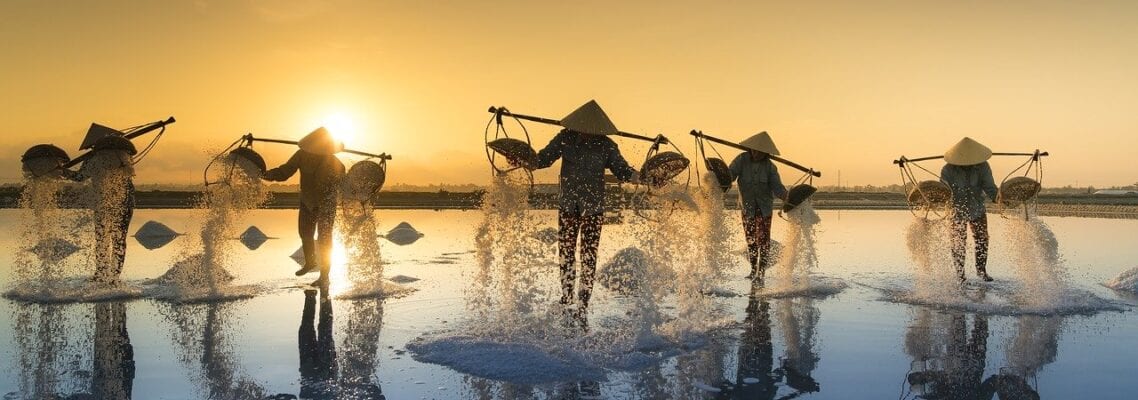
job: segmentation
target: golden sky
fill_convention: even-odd
[[[19,182],[19,154],[35,143],[56,143],[76,156],[79,142],[91,121],[122,128],[175,115],[178,120],[139,167],[136,183],[195,183],[210,154],[250,131],[258,136],[297,139],[332,117],[350,120],[357,130],[348,147],[392,154],[389,183],[487,183],[489,172],[482,145],[488,105],[504,105],[517,112],[559,118],[589,99],[597,99],[622,131],[671,136],[685,153],[694,156],[691,128],[737,141],[761,130],[769,131],[785,157],[825,172],[820,185],[851,185],[899,183],[892,159],[940,154],[963,136],[971,136],[999,152],[1047,150],[1045,185],[1124,185],[1138,182],[1138,169],[1132,161],[1138,139],[1138,1],[801,1],[641,2],[585,1],[210,1],[0,1],[0,102],[0,116],[7,140],[0,147],[0,182]],[[618,138],[625,157],[636,167],[642,162],[646,144]],[[256,148],[274,165],[284,161],[293,148],[259,143]],[[538,150],[553,136],[554,128],[530,124]],[[994,160],[997,180],[1023,160]],[[799,175],[782,167],[784,181]]]

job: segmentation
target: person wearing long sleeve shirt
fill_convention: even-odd
[[[995,201],[998,191],[990,166],[986,160],[991,157],[991,150],[979,143],[966,137],[944,154],[947,163],[941,170],[941,181],[949,187],[953,195],[953,208],[950,233],[952,254],[958,278],[962,284],[966,280],[964,268],[966,255],[967,229],[971,227],[975,249],[975,256],[977,275],[984,281],[992,281],[986,270],[989,240],[985,204],[986,200]]]
[[[769,156],[780,154],[767,133],[760,132],[740,144],[752,150],[737,155],[729,166],[733,180],[737,181],[742,205],[741,210],[744,231],[748,247],[748,260],[751,266],[751,272],[748,278],[758,282],[762,282],[765,271],[771,263],[770,248],[770,233],[773,216],[773,198],[786,198],[786,190],[775,166]]]
[[[334,154],[342,149],[342,144],[336,142],[324,128],[319,128],[300,141],[300,149],[293,154],[287,162],[278,167],[265,172],[262,179],[270,181],[286,181],[298,171],[300,172],[300,203],[298,219],[298,232],[302,242],[302,248],[305,258],[304,265],[295,273],[298,277],[319,268],[321,277],[314,282],[314,286],[327,286],[331,261],[333,230],[337,206],[339,182],[345,173],[345,166]]]
[[[594,279],[604,210],[604,172],[607,168],[621,181],[633,181],[637,179],[637,173],[620,154],[617,144],[605,135],[617,132],[616,128],[595,102],[589,102],[561,121],[566,128],[556,135],[545,148],[538,152],[537,169],[550,167],[558,158],[562,161],[559,180],[560,188],[558,221],[559,225],[559,251],[562,291],[561,304],[573,304],[577,270],[575,266],[578,238],[580,235],[580,284],[575,296],[580,302],[577,314],[586,313]]]

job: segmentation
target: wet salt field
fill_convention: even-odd
[[[527,287],[520,306],[547,308],[555,301],[556,249],[552,243],[528,247],[523,258],[538,267],[519,271],[513,279],[487,286],[479,265],[481,211],[377,211],[378,229],[385,233],[404,220],[425,235],[407,246],[380,239],[385,276],[411,292],[386,298],[343,299],[347,272],[336,268],[327,300],[296,286],[316,277],[293,278],[297,264],[289,257],[297,248],[295,210],[253,210],[236,224],[256,227],[271,237],[253,251],[239,244],[229,249],[228,269],[237,279],[231,284],[253,286],[252,298],[179,304],[147,297],[96,303],[45,304],[0,300],[0,366],[0,392],[11,398],[63,397],[90,392],[93,384],[123,386],[136,398],[194,399],[201,398],[320,398],[320,387],[334,385],[342,398],[479,398],[815,398],[856,399],[911,398],[981,398],[998,391],[1001,398],[1064,398],[1130,399],[1138,389],[1138,318],[1133,310],[1138,298],[1100,285],[1138,263],[1137,221],[1041,217],[1054,234],[1068,284],[1063,294],[1033,293],[1030,298],[1047,300],[1048,307],[1016,307],[1019,292],[1016,253],[1023,248],[1009,240],[1011,222],[991,214],[991,284],[971,283],[965,290],[967,301],[927,296],[919,301],[896,301],[896,288],[918,287],[905,235],[914,218],[906,211],[821,211],[814,244],[818,260],[814,274],[849,286],[832,296],[751,298],[742,253],[731,254],[722,283],[703,297],[701,323],[658,343],[644,343],[642,334],[626,345],[628,315],[643,311],[634,297],[597,284],[587,332],[556,315],[534,316],[502,328],[528,331],[517,340],[486,339],[479,303],[505,302],[509,288]],[[200,215],[191,210],[137,210],[129,232],[154,219],[185,235],[150,251],[131,237],[123,277],[130,286],[164,274],[200,228]],[[628,246],[643,247],[644,227],[629,213],[625,224],[604,226],[599,259],[602,266]],[[689,318],[687,305],[667,294],[652,305],[664,322],[654,328],[665,331]],[[11,288],[21,239],[15,233],[1,238],[0,283]],[[532,232],[557,225],[553,211],[532,211]],[[20,210],[2,210],[0,224],[5,232],[20,232]],[[731,250],[744,247],[737,214],[728,212]],[[776,219],[772,237],[782,241],[789,224]],[[128,339],[134,356],[106,349],[120,347]],[[551,338],[535,340],[541,327],[549,327]],[[133,378],[124,372],[133,358]]]

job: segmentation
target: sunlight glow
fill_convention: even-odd
[[[357,131],[357,127],[354,119],[348,114],[344,112],[336,112],[324,117],[321,123],[336,139],[344,143],[348,148],[352,143],[353,139],[355,139]]]

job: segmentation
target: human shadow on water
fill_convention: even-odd
[[[810,376],[819,358],[813,350],[815,327],[818,319],[816,310],[810,298],[788,299],[777,299],[778,314],[786,345],[786,356],[780,359],[776,368],[771,323],[771,300],[758,296],[751,296],[748,303],[739,346],[735,382],[722,384],[717,399],[790,399],[821,390],[820,384]],[[779,382],[784,382],[792,391],[779,395]]]
[[[362,399],[373,400],[386,399],[379,384],[371,381],[374,373],[380,326],[382,322],[382,299],[355,300],[350,306],[347,337],[345,341],[343,358],[339,357],[333,335],[333,304],[326,291],[306,290],[301,322],[298,332],[300,387],[299,398],[304,399]]]
[[[1039,399],[1038,392],[1027,383],[1027,378],[1045,364],[1054,360],[1057,326],[1051,323],[1033,324],[1034,320],[1045,317],[1030,316],[1020,317],[1019,331],[1008,350],[1007,362],[1011,365],[985,379],[984,374],[987,358],[987,344],[989,336],[988,317],[981,314],[972,314],[972,328],[968,328],[968,313],[936,311],[922,308],[917,310],[906,337],[905,350],[913,359],[905,380],[908,387],[903,389],[901,399],[991,399],[998,395],[1001,400]]]

